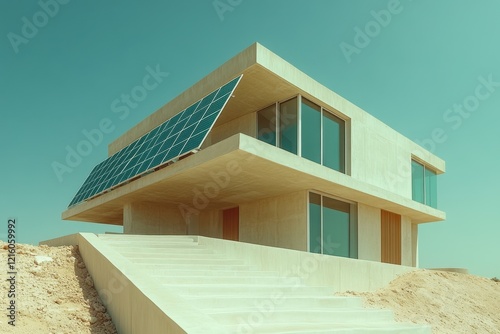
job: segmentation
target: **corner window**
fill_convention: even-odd
[[[412,159],[412,199],[423,204],[430,206],[437,209],[437,176],[436,172],[430,169],[424,165]]]
[[[357,258],[357,235],[356,222],[351,215],[351,208],[354,205],[314,193],[309,193],[309,248],[310,252],[337,256]]]
[[[272,145],[276,147],[277,139],[277,133],[276,110],[276,106],[274,103],[273,105],[262,110],[257,113],[257,123],[258,131],[257,138],[262,141]]]
[[[321,125],[322,121],[321,116],[321,108],[305,99],[302,99],[301,108],[301,156],[307,159],[321,164],[322,160],[322,156],[321,143],[322,139],[321,132]]]
[[[294,98],[280,104],[279,120],[280,128],[279,143],[279,147],[289,152],[296,154],[298,153],[298,119],[297,112],[298,114],[297,98]]]
[[[323,139],[323,165],[324,165],[340,172],[345,173],[345,122],[339,118],[327,111],[323,110],[323,123],[322,127]]]

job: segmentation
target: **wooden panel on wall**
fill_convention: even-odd
[[[229,209],[223,210],[223,239],[230,240],[239,241],[239,207]]]
[[[397,264],[401,264],[401,216],[397,214],[387,211],[381,210],[381,261],[387,263]]]

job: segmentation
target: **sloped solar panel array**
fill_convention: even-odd
[[[194,150],[199,149],[231,96],[242,76],[239,76],[182,111],[97,165],[92,171],[71,202],[69,206],[74,205],[110,189]]]

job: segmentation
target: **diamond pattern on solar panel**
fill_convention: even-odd
[[[117,186],[172,160],[201,147],[204,141],[239,82],[242,76],[240,76],[199,100],[113,155],[95,166],[69,205],[72,206]]]

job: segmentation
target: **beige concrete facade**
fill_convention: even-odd
[[[307,224],[303,224],[307,219],[307,192],[303,191],[299,191],[274,197],[243,204],[240,207],[240,241],[257,244],[285,248],[303,251],[307,251],[307,240],[303,237],[307,235]]]
[[[124,233],[131,234],[153,234],[184,235],[189,234],[188,227],[183,218],[177,206],[171,205],[161,205],[145,202],[142,203],[136,202],[134,203],[129,203],[124,206],[124,218],[123,223]]]
[[[355,204],[356,230],[357,258],[381,262],[381,209],[401,215],[401,265],[417,266],[418,224],[443,220],[446,213],[412,200],[411,165],[412,159],[423,163],[438,174],[445,172],[445,162],[424,149],[356,106],[315,81],[259,44],[254,44],[197,83],[124,134],[109,146],[109,155],[113,154],[212,91],[239,75],[243,74],[241,81],[199,152],[168,166],[66,210],[63,214],[63,219],[109,223],[124,226],[125,233],[151,234],[190,234],[221,238],[223,231],[222,210],[239,206],[239,241],[304,251],[308,251],[308,196],[311,191]],[[341,173],[265,143],[257,139],[257,112],[270,105],[298,95],[302,96],[331,112],[345,121],[346,174]]]

